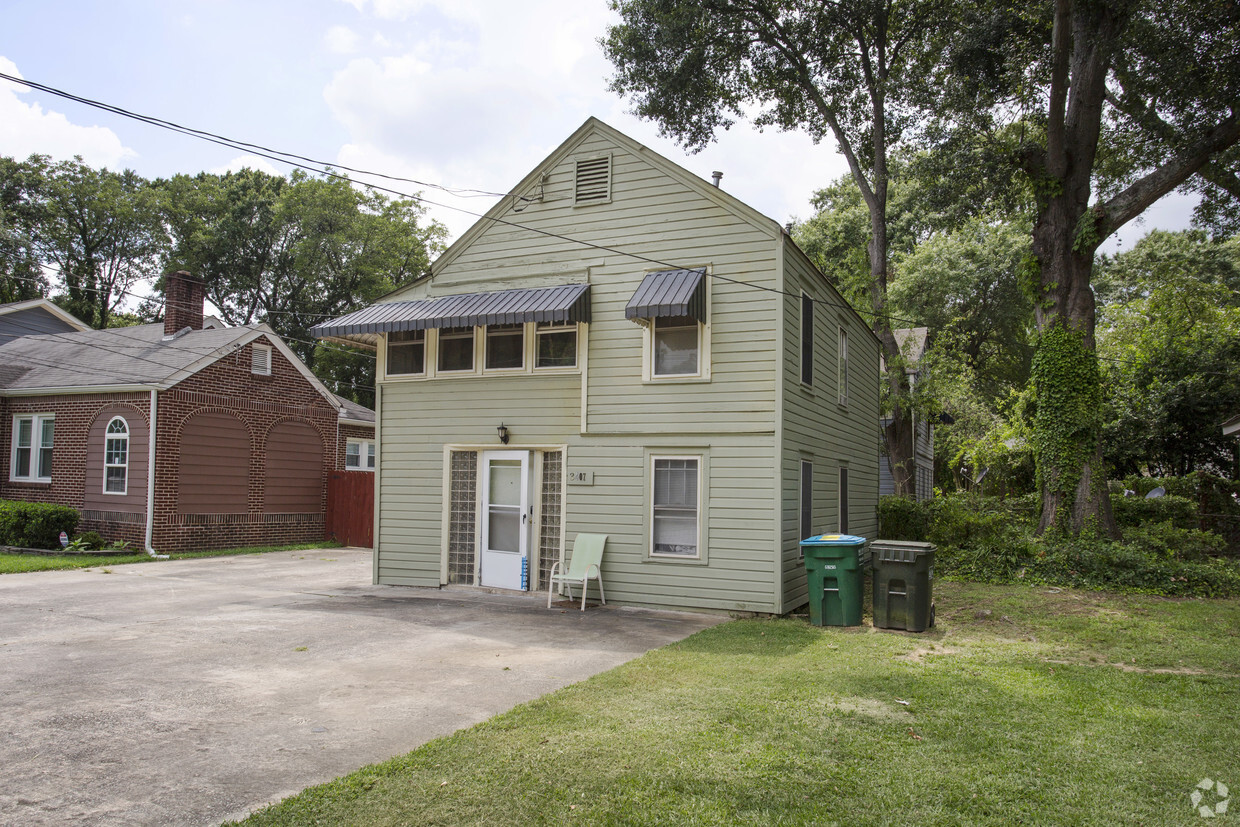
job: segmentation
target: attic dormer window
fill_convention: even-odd
[[[575,168],[574,203],[578,205],[611,201],[611,155],[606,155],[601,157],[577,160]]]
[[[255,344],[252,348],[252,361],[251,370],[252,374],[267,376],[271,375],[271,346]]]

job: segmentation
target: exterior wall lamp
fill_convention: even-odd
[[[497,427],[498,436],[501,443],[506,445],[509,441],[509,430],[502,422],[501,425]]]

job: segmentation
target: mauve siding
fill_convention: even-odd
[[[323,485],[324,457],[322,440],[309,423],[287,420],[274,426],[268,434],[266,447],[267,463],[265,486],[264,509],[266,513],[313,513],[321,508],[320,493]]]
[[[248,464],[250,437],[245,424],[234,415],[226,413],[199,413],[189,418],[182,427],[178,491],[178,512],[182,514],[204,514],[245,513],[247,508]]]
[[[95,416],[88,433],[83,504],[85,509],[140,514],[145,514],[147,487],[147,456],[149,445],[146,413],[136,406],[108,405]],[[115,417],[124,418],[128,429],[128,453],[127,490],[125,494],[103,493],[104,462],[106,430]]]

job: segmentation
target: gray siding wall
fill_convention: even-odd
[[[589,280],[593,288],[585,374],[458,377],[382,382],[377,578],[380,583],[435,586],[441,583],[445,445],[476,446],[487,449],[566,445],[566,471],[593,471],[594,485],[566,484],[565,534],[568,546],[582,530],[610,535],[602,570],[609,600],[629,604],[770,612],[778,610],[776,527],[779,497],[775,443],[780,295],[731,282],[778,287],[778,228],[743,215],[724,194],[701,193],[670,174],[644,152],[593,131],[552,165],[541,199],[505,216],[527,226],[634,253],[663,264],[634,259],[523,229],[494,224],[436,263],[434,278],[389,300]],[[624,308],[646,272],[673,267],[710,267],[709,305],[710,380],[642,382],[643,328],[624,318]],[[703,560],[653,559],[648,555],[650,454],[700,454],[704,460]],[[613,193],[610,203],[572,206],[573,159],[612,153]],[[502,421],[511,429],[511,442],[500,447],[494,429]]]
[[[875,539],[877,530],[879,423],[878,369],[880,345],[862,321],[790,241],[785,248],[785,291],[798,296],[803,290],[815,301],[814,322],[815,335],[813,384],[802,385],[800,368],[801,308],[799,299],[789,296],[783,300],[784,352],[781,468],[784,493],[781,525],[782,553],[783,611],[789,611],[808,602],[806,580],[799,547],[800,516],[799,503],[801,459],[813,461],[813,533],[836,533],[839,529],[839,468],[848,468],[850,534]],[[838,404],[838,331],[842,326],[848,334],[849,388],[847,405]]]
[[[20,336],[77,332],[76,328],[41,307],[33,307],[0,315],[0,346]]]

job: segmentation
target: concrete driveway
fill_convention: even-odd
[[[719,622],[721,618],[614,608],[548,612],[538,595],[493,595],[470,589],[440,591],[371,586],[370,552],[347,548],[142,564],[100,569],[0,576],[0,822],[7,825],[215,824],[360,767],[400,753]]]

